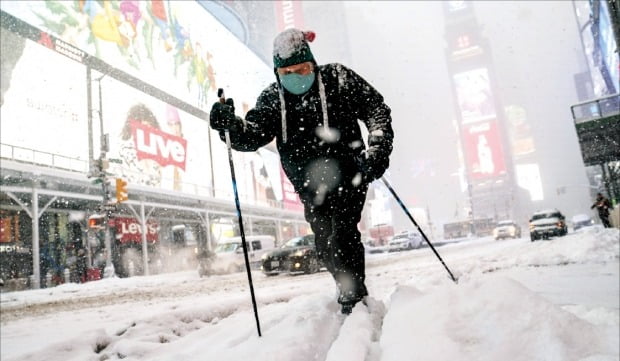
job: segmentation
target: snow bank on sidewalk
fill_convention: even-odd
[[[555,305],[515,281],[505,278],[495,278],[488,280],[470,281],[456,285],[446,285],[426,294],[411,286],[401,286],[392,295],[389,309],[384,320],[381,341],[382,361],[431,360],[477,360],[481,361],[508,360],[514,361],[547,360],[579,360],[595,356],[600,360],[617,360],[619,348],[617,326],[594,325]]]

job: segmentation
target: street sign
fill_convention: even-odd
[[[586,166],[596,165],[620,160],[620,95],[617,94],[585,102],[571,106],[571,110],[575,124],[576,131],[580,146],[583,159]]]
[[[115,204],[103,204],[99,206],[99,211],[104,212],[115,212],[117,209],[117,205]]]

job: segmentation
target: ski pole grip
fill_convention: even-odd
[[[218,88],[218,94],[219,102],[222,104],[226,104],[225,99],[224,89],[222,88]]]

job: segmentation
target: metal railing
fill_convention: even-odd
[[[87,160],[69,157],[52,153],[16,146],[5,144],[0,144],[0,158],[7,159],[58,169],[84,173],[88,172],[89,165]]]
[[[578,124],[589,121],[615,115],[620,114],[620,93],[579,103],[571,106],[571,112],[575,123]]]
[[[74,158],[28,148],[0,143],[0,158],[13,160],[19,162],[52,168],[55,169],[72,171],[73,172],[87,174],[89,170],[88,160]],[[232,199],[233,194],[231,189],[221,189],[217,188],[213,190],[209,187],[192,183],[183,182],[181,185],[184,193],[201,196],[210,196],[221,199]],[[284,209],[284,204],[280,201],[256,199],[242,194],[241,198],[243,203],[249,205],[262,206],[279,209]],[[172,183],[174,179],[164,177],[160,181]],[[132,173],[131,170],[124,169],[124,173]]]

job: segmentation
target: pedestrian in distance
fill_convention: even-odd
[[[609,219],[611,206],[611,202],[606,198],[599,192],[596,199],[595,203],[591,206],[591,210],[592,209],[596,208],[598,212],[599,217],[605,228],[610,228],[611,224]]]
[[[354,71],[338,63],[320,65],[316,62],[309,46],[316,34],[295,29],[288,29],[277,35],[274,41],[273,58],[276,81],[261,92],[254,108],[249,110],[243,119],[235,115],[234,101],[230,99],[213,105],[210,115],[210,126],[219,131],[223,141],[225,130],[229,131],[232,148],[239,151],[253,151],[272,142],[275,137],[283,169],[299,195],[304,207],[305,217],[315,235],[316,250],[319,258],[334,278],[339,291],[338,301],[344,314],[350,313],[355,305],[366,297],[364,248],[357,225],[360,220],[369,183],[382,176],[389,164],[389,157],[392,151],[393,133],[391,122],[391,111],[378,91]],[[364,123],[368,131],[367,148],[358,119]]]

